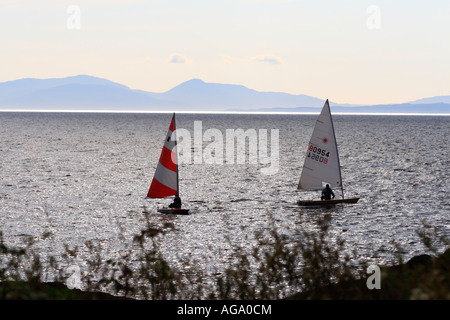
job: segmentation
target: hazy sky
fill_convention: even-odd
[[[0,82],[29,77],[38,78],[63,77],[81,74],[87,74],[119,82],[132,88],[156,92],[164,92],[184,81],[196,78],[209,82],[240,84],[259,91],[275,91],[309,95],[342,103],[369,104],[404,102],[426,97],[450,94],[450,0],[370,0],[155,0],[151,1],[127,0],[39,0],[0,0]]]

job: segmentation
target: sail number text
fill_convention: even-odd
[[[310,144],[308,151],[308,155],[306,156],[312,158],[312,159],[320,162],[326,164],[328,163],[328,159],[330,152],[315,146],[311,145]]]

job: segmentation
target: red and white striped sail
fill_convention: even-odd
[[[175,126],[175,113],[174,113],[159,160],[151,185],[148,192],[147,197],[152,198],[162,198],[179,194],[178,193],[178,186],[177,161],[176,147]]]

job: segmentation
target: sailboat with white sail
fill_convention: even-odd
[[[330,205],[340,203],[356,203],[360,198],[345,198],[342,182],[338,151],[333,122],[328,100],[327,99],[316,122],[308,147],[298,187],[299,190],[323,190],[324,184],[328,184],[332,188],[341,188],[342,199],[318,200],[299,200],[297,203],[302,206],[317,205]]]
[[[168,207],[164,207],[156,210],[161,213],[186,214],[189,214],[189,209],[183,208],[181,206],[181,200],[179,196],[179,175],[176,144],[177,144],[175,131],[176,129],[175,113],[173,113],[172,121],[171,121],[168,132],[166,136],[157,167],[151,184],[147,194],[147,198],[165,198],[171,196],[175,196],[174,203]]]

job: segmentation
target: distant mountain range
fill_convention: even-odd
[[[22,79],[0,83],[0,110],[108,110],[133,111],[220,111],[299,112],[318,112],[323,105],[325,99],[318,98],[305,95],[299,95],[277,92],[262,92],[250,89],[240,85],[209,83],[196,79],[186,81],[164,93],[156,93],[131,89],[126,86],[108,80],[86,75],[79,75],[65,78],[45,79]],[[402,104],[364,106],[339,104],[330,101],[330,105],[333,112],[369,113],[427,113],[450,114],[450,96],[441,96],[421,99]]]

